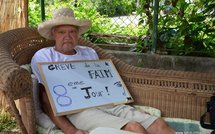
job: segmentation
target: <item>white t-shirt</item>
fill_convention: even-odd
[[[88,47],[82,46],[75,46],[76,54],[72,55],[66,55],[59,52],[54,49],[54,47],[49,47],[41,49],[35,53],[35,54],[32,59],[31,63],[32,71],[35,75],[38,80],[39,83],[42,83],[42,81],[41,77],[39,73],[39,68],[38,70],[37,63],[40,62],[55,62],[66,61],[83,60],[97,60],[98,58],[98,56],[94,49]]]
[[[35,54],[32,58],[31,65],[32,71],[34,74],[32,78],[34,86],[33,87],[33,94],[35,107],[35,111],[37,124],[46,128],[49,129],[53,128],[55,126],[48,116],[44,113],[43,112],[40,105],[39,100],[38,82],[41,83],[42,83],[41,75],[39,74],[39,70],[37,64],[39,62],[50,62],[65,61],[84,60],[97,60],[98,58],[98,56],[94,49],[87,47],[81,46],[77,46],[75,47],[76,53],[75,55],[66,55],[59,52],[55,51],[54,47],[49,47],[41,49],[35,53]],[[36,79],[35,77],[36,75]]]

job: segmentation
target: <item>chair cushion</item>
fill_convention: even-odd
[[[37,123],[38,124],[45,127],[45,128],[49,129],[54,127],[54,125],[48,116],[42,111],[39,101],[39,96],[38,85],[38,81],[34,74],[31,74],[31,76],[33,84],[33,97],[35,108],[36,121]],[[31,68],[30,64],[27,64],[20,66],[25,69],[31,73]]]
[[[52,122],[50,118],[42,111],[39,99],[38,81],[34,74],[31,75],[31,76],[33,84],[33,92],[34,102],[35,108],[36,122],[40,125],[45,127],[46,128],[53,128],[55,126]]]
[[[32,73],[31,65],[29,64],[23,64],[25,65],[21,65],[20,67],[25,69],[29,72]]]
[[[202,128],[200,125],[200,122],[198,121],[189,119],[175,118],[164,117],[164,119],[167,123],[168,124],[178,132],[193,132],[205,134],[210,134],[212,130]]]

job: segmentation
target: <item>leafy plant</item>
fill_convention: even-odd
[[[208,56],[215,57],[215,26],[214,28],[215,20],[215,1],[211,0],[196,0],[192,1],[184,0],[160,0],[158,30],[157,51],[163,51],[169,54],[174,55],[183,55],[204,56]],[[142,52],[151,51],[151,38],[153,26],[152,24],[153,12],[153,7],[152,0],[139,0],[139,5],[135,6],[137,0],[129,0],[127,1],[117,0],[58,0],[54,0],[50,1],[45,1],[46,13],[46,19],[50,18],[51,14],[50,14],[54,9],[62,7],[68,7],[72,8],[75,12],[77,18],[83,18],[92,20],[92,26],[88,33],[83,36],[89,38],[89,33],[123,34],[126,35],[134,35],[139,37],[137,44],[137,51]],[[112,16],[127,15],[134,11],[135,11],[139,17],[139,24],[138,28],[131,25],[127,26],[123,26],[112,21]],[[41,22],[40,11],[40,7],[39,0],[29,0],[29,26],[37,26]],[[131,34],[131,28],[133,32]]]
[[[88,34],[93,32],[94,33],[118,34],[123,34],[127,35],[131,34],[131,28],[134,32],[134,33],[138,34],[138,28],[135,28],[131,26],[125,27],[127,26],[122,26],[116,23],[112,22],[111,18],[109,18],[107,14],[101,14],[98,10],[98,5],[102,0],[95,1],[93,0],[68,0],[64,1],[60,0],[55,0],[51,1],[46,1],[45,6],[46,15],[46,19],[49,19],[53,10],[62,7],[67,7],[72,8],[76,16],[76,18],[89,19],[92,21],[92,26],[88,33],[83,36],[88,38]],[[41,22],[40,18],[41,18],[39,13],[40,11],[39,2],[36,0],[30,0],[29,3],[29,25],[32,26],[36,26]],[[118,1],[114,1],[116,5],[123,4],[127,7],[132,5],[132,0],[127,1],[129,2]],[[131,10],[126,8],[127,12],[131,12]],[[104,2],[103,5],[107,6]]]
[[[159,39],[164,47],[167,49],[178,50],[176,51],[169,51],[169,54],[180,55],[205,56],[214,56],[215,49],[214,46],[215,42],[214,38],[215,34],[215,28],[214,26],[215,20],[212,14],[214,11],[215,2],[207,0],[192,2],[187,2],[184,0],[178,0],[174,4],[169,2],[168,1],[169,5],[163,5],[161,8],[162,13],[159,19]]]
[[[97,4],[97,9],[101,15],[107,15],[109,17],[117,16],[128,15],[132,13],[132,11],[135,11],[135,6],[136,0],[129,0],[125,1],[119,0],[99,0],[95,1],[96,6]]]
[[[15,128],[16,126],[15,118],[14,120],[13,118],[8,112],[2,111],[1,110],[0,119],[0,132],[5,131],[9,131]]]
[[[28,17],[29,15],[28,19],[29,23],[28,21],[30,27],[35,27],[37,26],[40,21],[41,23],[41,19],[40,6],[39,2],[36,0],[30,0],[28,6]]]

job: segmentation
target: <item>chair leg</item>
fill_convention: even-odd
[[[22,121],[21,117],[17,108],[14,100],[9,97],[8,97],[7,93],[4,93],[7,101],[8,101],[10,108],[11,108],[14,115],[16,119],[18,126],[19,124],[20,130],[21,130],[23,134],[28,134],[26,129]]]
[[[36,122],[35,118],[31,118],[34,117],[35,117],[35,114],[33,102],[32,98],[34,97],[29,96],[27,97],[25,97],[26,107],[28,110],[27,111],[27,115],[28,129],[29,134],[36,134]]]
[[[29,134],[36,134],[36,121],[34,117],[35,117],[34,108],[32,104],[33,102],[31,97],[26,97],[19,99],[20,107],[20,108],[22,120]]]

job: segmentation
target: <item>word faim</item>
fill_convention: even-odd
[[[91,79],[104,78],[108,78],[113,77],[113,76],[110,70],[109,69],[107,70],[89,70],[88,73]]]

